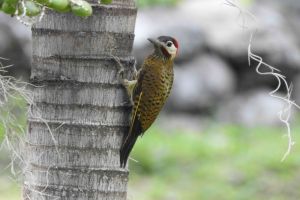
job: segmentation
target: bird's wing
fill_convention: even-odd
[[[140,103],[143,95],[142,88],[143,77],[145,72],[142,69],[139,74],[137,83],[134,88],[133,90],[132,99],[134,103],[131,115],[131,119],[129,131],[128,132],[124,137],[120,151],[120,161],[121,167],[125,167],[129,155],[136,141],[138,136],[143,132],[139,116]]]
[[[144,76],[146,72],[145,70],[140,70],[137,82],[133,90],[132,98],[133,102],[133,105],[134,103],[131,115],[131,119],[130,128],[128,134],[136,134],[137,136],[141,133],[143,132],[139,116],[139,114],[141,106],[141,101],[144,94],[143,93],[143,82]]]

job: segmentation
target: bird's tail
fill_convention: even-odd
[[[125,140],[122,146],[121,145],[120,154],[120,167],[125,168],[126,166],[129,155],[136,141],[138,136],[134,135],[129,135]]]

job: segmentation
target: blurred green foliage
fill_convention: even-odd
[[[287,139],[283,137],[286,129],[260,127],[252,128],[247,128],[235,125],[213,125],[202,133],[189,133],[183,130],[178,132],[166,133],[157,128],[153,128],[143,136],[143,140],[139,140],[133,151],[132,158],[139,161],[138,164],[130,160],[131,168],[129,192],[131,199],[156,200],[178,200],[186,199],[193,200],[216,200],[220,199],[225,200],[247,200],[252,199],[261,200],[265,199],[280,200],[296,200],[300,199],[300,156],[300,145],[295,145],[292,152],[283,163],[281,159],[287,148]],[[300,127],[297,127],[292,129],[294,133],[300,132]],[[300,135],[294,134],[295,141],[300,141]]]
[[[130,161],[130,175],[128,199],[155,200],[181,200],[185,199],[192,200],[247,200],[251,199],[260,200],[268,199],[275,200],[300,200],[300,148],[299,143],[300,135],[296,134],[300,131],[300,125],[291,127],[296,144],[291,153],[284,162],[280,161],[287,148],[287,138],[283,136],[287,129],[275,127],[262,127],[248,128],[236,125],[217,124],[212,122],[203,131],[193,132],[184,130],[168,131],[153,126],[137,143],[131,157],[139,162]],[[20,186],[8,178],[8,170],[0,170],[0,200],[20,200],[21,193]],[[25,124],[26,120],[24,116],[25,110],[15,109],[12,103],[11,112],[20,114],[20,123]],[[8,162],[8,157],[4,152],[0,152],[0,166]],[[14,102],[19,107],[25,107],[24,101]],[[3,127],[0,126],[0,138],[3,137]]]
[[[27,110],[27,105],[25,101],[22,97],[17,94],[11,94],[15,96],[13,97],[8,97],[8,99],[2,106],[1,104],[0,113],[0,117],[1,115],[0,122],[0,144],[3,139],[4,139],[5,133],[5,129],[12,134],[11,136],[13,136],[13,134],[17,134],[19,135],[24,133],[26,129],[26,124],[27,118],[26,114]]]
[[[0,200],[20,200],[21,198],[21,186],[19,185],[14,181],[10,178],[6,176],[0,174]],[[2,172],[1,170],[0,172]]]

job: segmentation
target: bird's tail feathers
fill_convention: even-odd
[[[138,119],[134,119],[136,120],[133,120],[133,123],[129,130],[127,135],[124,137],[122,145],[120,151],[120,167],[125,168],[129,155],[132,150],[135,143],[139,135],[143,132],[142,129],[140,121]]]
[[[134,145],[136,141],[138,136],[129,136],[129,138],[126,138],[125,142],[122,146],[120,150],[120,167],[125,168],[127,163],[128,158],[130,153],[133,148]]]

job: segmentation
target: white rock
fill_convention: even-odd
[[[219,101],[223,100],[232,95],[233,91],[234,93],[236,79],[232,71],[228,65],[222,60],[219,57],[210,55],[203,55],[195,59],[181,67],[175,69],[175,79],[174,84],[170,98],[169,102],[169,106],[176,110],[193,112],[212,107],[216,105]]]
[[[287,104],[281,100],[270,96],[269,94],[270,90],[261,89],[259,90],[250,92],[242,94],[235,96],[230,100],[228,102],[221,105],[217,115],[219,120],[226,122],[236,123],[249,126],[266,125],[276,125],[283,124],[279,119],[279,112],[283,110]]]

